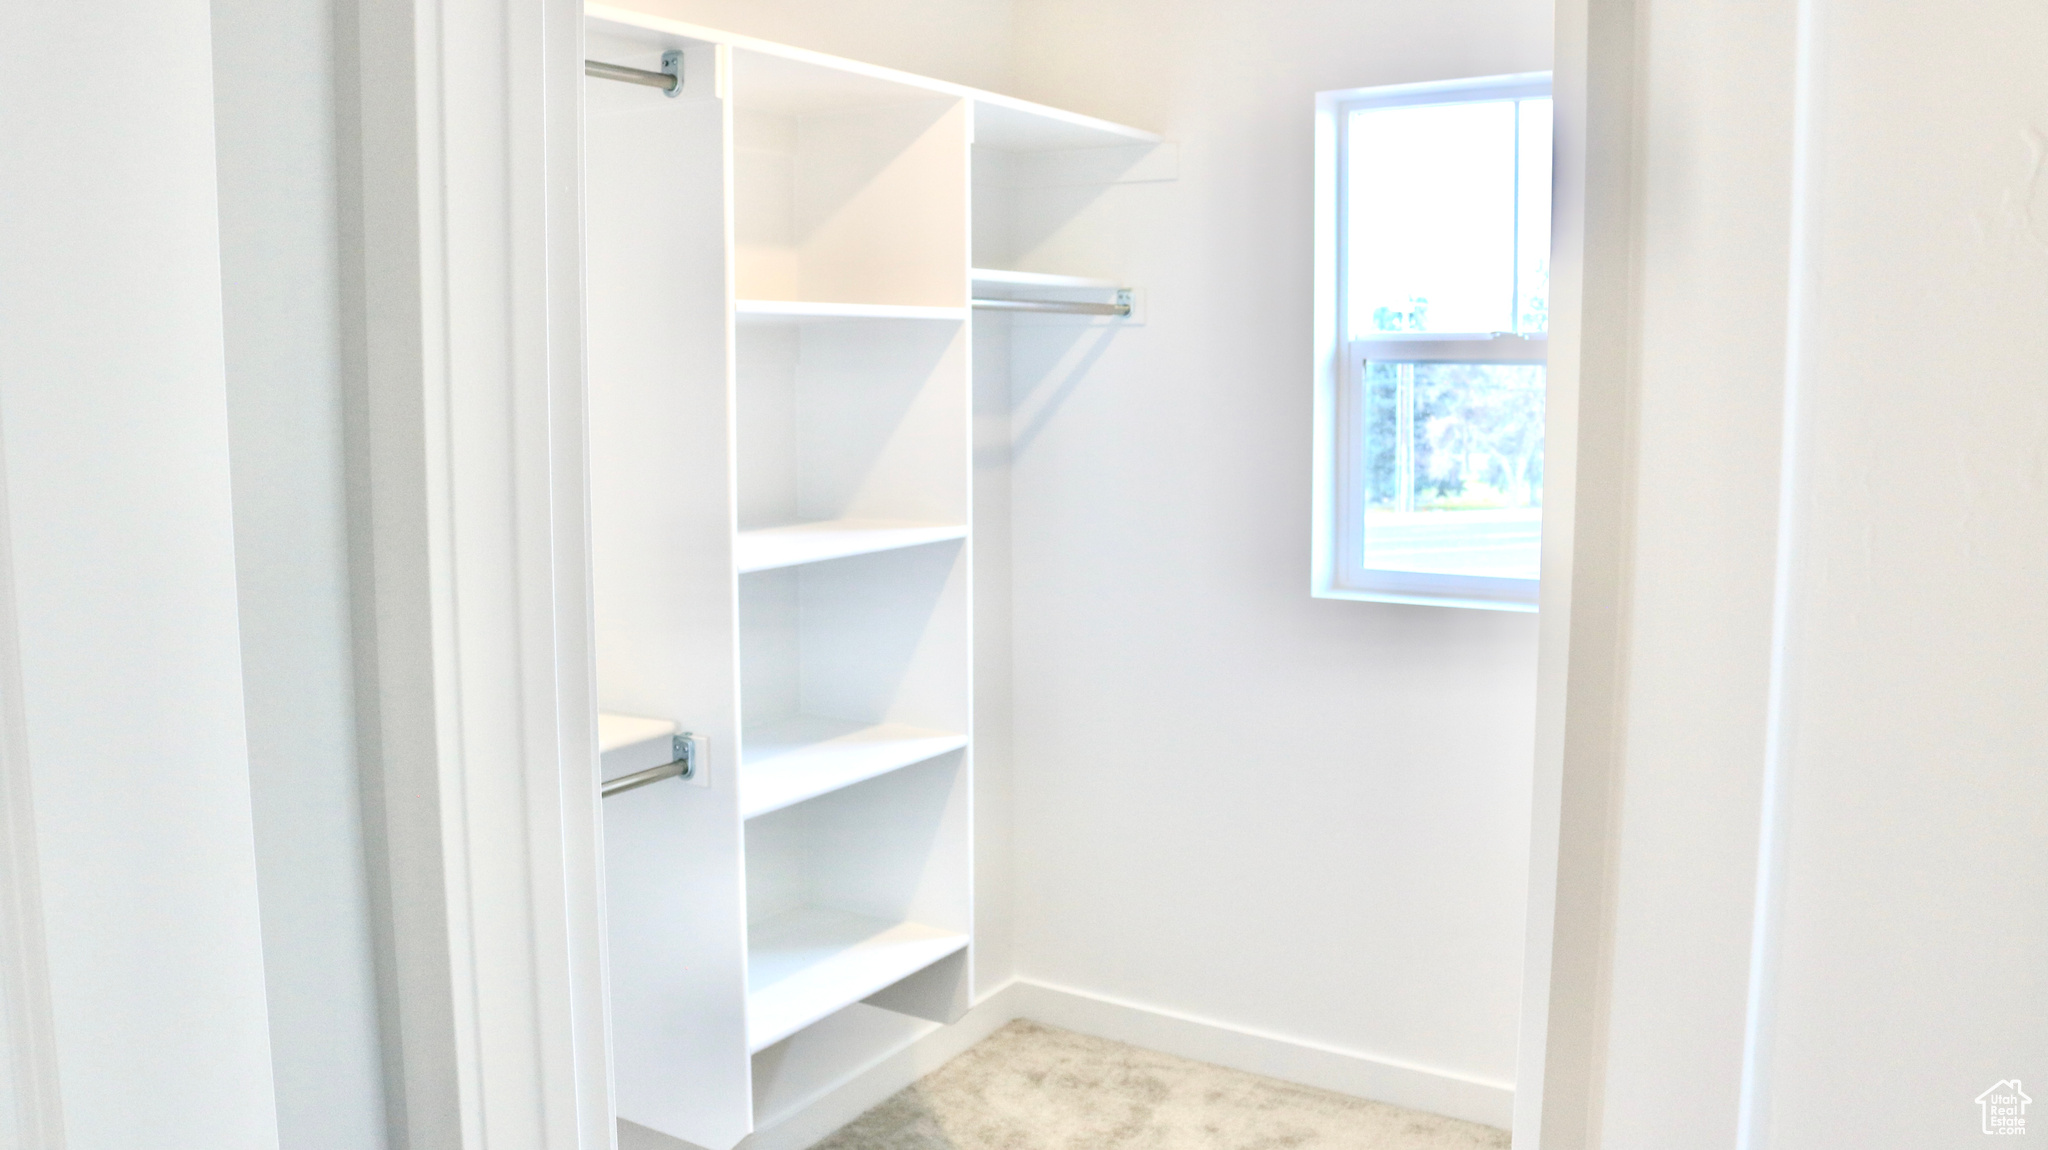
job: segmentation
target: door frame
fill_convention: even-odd
[[[355,0],[340,11],[345,363],[360,734],[394,1144],[415,1147],[612,1147],[611,1105],[585,491],[581,228],[582,5],[576,0],[507,5],[428,0]]]
[[[432,0],[359,0],[343,36],[344,180],[354,180],[343,245],[361,252],[350,273],[351,429],[361,702],[371,851],[387,977],[385,1030],[397,1125],[413,1145],[590,1147],[614,1146],[605,975],[600,821],[595,786],[582,337],[581,4],[573,0],[502,9]],[[1632,4],[1561,0],[1553,70],[1558,128],[1534,816],[1516,1122],[1517,1145],[1574,1144],[1569,1131],[1597,1100],[1610,938],[1614,793],[1620,763],[1629,447],[1628,339],[1624,330],[1584,331],[1585,316],[1625,315],[1630,204]]]
[[[1573,1150],[1598,1144],[1595,1119],[1604,1067],[1613,927],[1614,861],[1626,701],[1627,576],[1633,544],[1633,347],[1628,328],[1635,193],[1633,182],[1635,17],[1634,0],[1557,0],[1553,44],[1554,180],[1545,479],[1529,871],[1513,1143],[1531,1150]]]

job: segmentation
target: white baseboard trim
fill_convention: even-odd
[[[1014,1016],[1178,1056],[1345,1094],[1507,1129],[1513,1122],[1513,1086],[1372,1056],[1041,983],[1017,980],[1005,988]]]
[[[805,1150],[860,1114],[940,1066],[1012,1020],[1022,1018],[1175,1055],[1354,1096],[1505,1128],[1512,1124],[1513,1088],[1507,1085],[1351,1052],[1059,987],[1017,979],[1002,985],[952,1026],[939,1027],[856,1074],[784,1120],[749,1137],[737,1150]]]

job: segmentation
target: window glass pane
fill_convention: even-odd
[[[1546,334],[1550,235],[1552,163],[1552,104],[1548,98],[1519,101],[1517,230],[1518,313],[1516,331],[1525,335]]]
[[[1517,101],[1494,100],[1468,103],[1361,109],[1347,116],[1349,170],[1346,269],[1352,337],[1390,331],[1459,332],[1514,331],[1519,290],[1515,272]]]
[[[1545,367],[1527,364],[1369,361],[1365,364],[1362,443],[1365,496],[1362,565],[1365,569],[1533,579],[1538,578],[1543,464]]]

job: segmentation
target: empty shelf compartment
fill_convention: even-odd
[[[830,908],[802,907],[752,925],[749,930],[748,985],[748,1050],[760,1050],[967,947],[968,935],[913,922],[893,922]]]
[[[967,746],[969,738],[962,734],[893,723],[876,724],[803,716],[745,731],[742,737],[742,763],[739,787],[741,818],[754,818]]]
[[[896,520],[864,519],[840,519],[738,532],[734,552],[737,569],[742,574],[966,538],[967,525]]]

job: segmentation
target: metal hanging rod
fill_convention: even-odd
[[[661,71],[653,71],[593,60],[585,59],[585,76],[659,88],[672,98],[678,95],[683,84],[682,66],[683,52],[671,49],[663,54]]]
[[[687,732],[674,734],[672,746],[673,761],[602,782],[600,796],[605,798],[670,778],[690,779],[695,776],[697,769],[695,739]]]
[[[978,309],[1021,312],[1102,315],[1128,317],[1132,311],[1132,294],[1128,288],[1117,291],[1117,301],[1112,303],[975,298],[971,301],[973,307]]]

